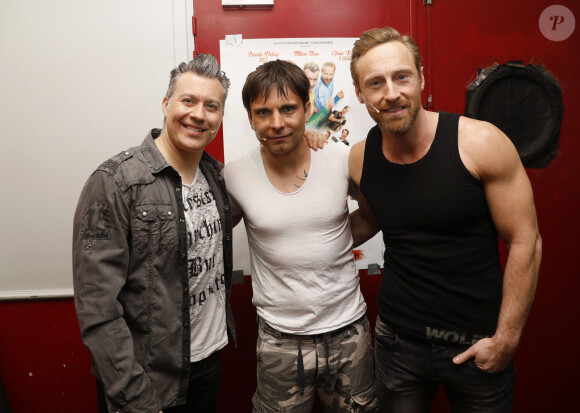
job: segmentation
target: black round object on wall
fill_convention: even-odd
[[[513,142],[525,167],[532,168],[546,168],[557,154],[561,122],[563,115],[563,105],[561,88],[556,80],[542,66],[532,65],[523,66],[520,62],[496,65],[480,71],[477,78],[469,86],[466,96],[466,116],[492,123],[504,132]]]

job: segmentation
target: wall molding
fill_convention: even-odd
[[[0,301],[12,301],[37,300],[48,299],[71,298],[75,295],[72,288],[65,288],[63,289],[55,289],[33,290],[0,291]]]

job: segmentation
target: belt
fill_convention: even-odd
[[[298,340],[324,338],[324,336],[330,337],[334,337],[343,333],[350,330],[353,332],[357,330],[353,328],[352,324],[361,324],[364,320],[367,314],[363,314],[360,318],[344,326],[337,329],[322,333],[312,334],[302,334],[288,333],[282,332],[269,325],[264,319],[258,316],[258,323],[260,327],[265,332],[269,334],[277,337]]]

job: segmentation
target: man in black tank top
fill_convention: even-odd
[[[366,222],[367,232],[353,233],[356,245],[378,230],[382,230],[385,244],[384,269],[379,295],[375,355],[380,412],[428,412],[439,384],[443,385],[453,411],[511,412],[515,379],[513,356],[534,298],[541,257],[541,242],[530,183],[513,144],[500,130],[488,123],[449,114],[425,111],[420,100],[424,82],[419,52],[412,38],[401,35],[391,27],[366,31],[354,45],[351,64],[351,71],[357,96],[377,125],[371,129],[366,140],[352,147],[349,162],[351,176],[360,188],[359,209],[352,218]],[[499,265],[498,234],[510,249],[505,270]]]

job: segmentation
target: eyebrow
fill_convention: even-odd
[[[298,103],[293,103],[287,102],[289,103],[285,103],[278,106],[273,107],[274,109],[279,108],[281,109],[289,107],[294,107],[298,106]],[[266,109],[270,110],[271,107],[267,105],[261,105],[257,106],[254,106],[252,110],[257,110]]]
[[[261,106],[251,106],[251,111],[252,113],[256,113],[263,110],[270,110],[270,109],[263,105],[259,105]]]
[[[386,71],[375,71],[368,75],[362,80],[365,82],[374,79],[378,78],[385,77],[385,75]],[[400,66],[393,69],[388,72],[394,74],[395,74],[403,72],[409,72],[413,73],[414,71],[412,67],[408,66]]]
[[[183,93],[177,96],[180,99],[188,97],[191,98],[198,100],[204,100],[204,102],[209,103],[216,103],[220,105],[221,107],[221,101],[217,99],[211,98],[209,98],[205,100],[197,95],[190,93]]]

